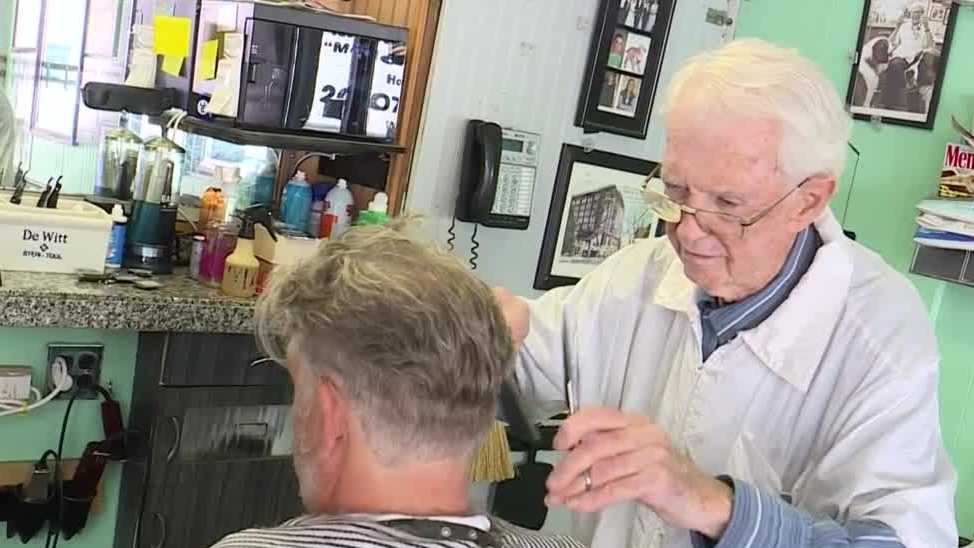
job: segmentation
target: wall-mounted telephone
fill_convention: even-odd
[[[538,160],[540,135],[504,128],[495,123],[478,120],[470,120],[467,126],[459,192],[454,216],[461,221],[478,223],[490,227],[525,230],[529,224]]]

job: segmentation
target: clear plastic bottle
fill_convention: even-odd
[[[223,216],[219,221],[223,221],[232,218],[236,211],[246,209],[250,205],[241,200],[241,182],[242,180],[239,167],[233,166],[231,167],[226,167],[222,170],[221,177],[223,192],[226,202]]]
[[[354,198],[345,179],[340,179],[337,185],[328,192],[325,202],[325,209],[322,221],[321,238],[331,238],[339,236],[351,226],[354,207]]]
[[[313,199],[306,232],[315,238],[321,238],[321,225],[325,207],[325,202],[329,187],[321,184],[317,184],[312,187]]]

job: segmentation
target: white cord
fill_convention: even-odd
[[[0,409],[8,410],[9,409],[21,409],[28,403],[18,399],[0,399]],[[39,390],[32,386],[31,386],[30,390],[34,397],[34,401],[41,400],[42,396]]]
[[[179,122],[181,124],[182,119],[188,116],[188,112],[178,109],[172,109],[169,111],[171,115],[166,125],[169,130],[178,129]]]
[[[5,410],[0,413],[0,417],[8,416],[18,414],[25,413],[43,406],[50,402],[61,392],[66,392],[71,389],[74,383],[68,372],[67,362],[61,357],[57,357],[51,367],[55,386],[47,396],[40,398],[40,391],[31,386],[31,390],[37,400],[33,403],[24,402],[17,400],[0,400],[0,409]]]
[[[337,154],[327,153],[322,153],[310,152],[312,153],[307,153],[300,157],[294,165],[295,165],[294,173],[292,173],[291,179],[293,179],[299,169],[301,164],[306,160],[313,157],[322,157],[334,161],[338,156]]]

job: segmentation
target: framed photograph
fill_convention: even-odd
[[[603,131],[638,138],[645,138],[647,131],[667,39],[670,30],[675,0],[601,0],[575,122],[587,132]]]
[[[628,33],[623,60],[621,67],[622,70],[640,76],[644,74],[645,68],[652,42],[652,39],[644,35],[633,33]]]
[[[533,288],[543,290],[573,284],[604,261],[608,257],[636,240],[661,235],[663,226],[649,208],[642,191],[644,180],[657,164],[652,162],[601,151],[587,151],[577,146],[565,144],[562,149]]]
[[[943,81],[959,6],[948,0],[866,0],[857,46],[858,60],[854,66],[847,97],[850,110],[857,119],[869,120],[878,116],[883,122],[932,129]]]
[[[630,33],[623,29],[617,28],[613,34],[610,50],[607,62],[607,66],[614,69],[621,70],[624,60],[626,44]]]

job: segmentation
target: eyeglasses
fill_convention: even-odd
[[[665,222],[677,225],[683,218],[684,213],[693,215],[698,224],[707,232],[716,236],[735,237],[742,238],[746,228],[752,226],[768,215],[775,208],[802,186],[807,180],[801,182],[768,207],[749,217],[743,217],[733,214],[714,210],[700,209],[677,202],[659,190],[651,186],[660,166],[658,165],[646,178],[643,185],[643,192],[649,209]]]

